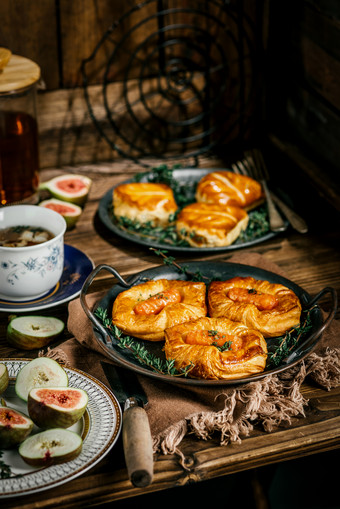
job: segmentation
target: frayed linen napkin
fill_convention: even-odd
[[[336,347],[340,333],[340,323],[333,320],[319,341],[317,349],[305,359],[293,367],[279,374],[267,376],[260,380],[245,384],[209,387],[195,386],[180,386],[153,379],[142,375],[138,377],[148,397],[147,412],[154,444],[154,451],[166,454],[177,453],[185,462],[179,446],[184,437],[188,434],[194,435],[199,439],[207,440],[214,434],[220,437],[220,445],[226,445],[231,442],[239,442],[252,431],[255,425],[267,432],[282,424],[289,425],[294,417],[301,417],[305,415],[304,409],[308,403],[300,389],[304,380],[309,377],[327,391],[340,384],[340,349]],[[63,343],[56,349],[48,351],[47,355],[57,358],[68,366],[80,369],[99,379],[108,385],[100,363],[105,357],[93,334],[92,326],[83,310],[79,298],[69,303],[68,331],[75,337]],[[278,266],[257,253],[242,253],[234,256],[227,261],[250,265],[284,275]],[[90,308],[106,294],[98,292],[87,295],[87,302]]]

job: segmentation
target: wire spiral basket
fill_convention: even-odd
[[[85,97],[90,115],[100,134],[117,154],[148,166],[143,160],[149,159],[175,160],[179,158],[191,158],[196,166],[200,155],[218,150],[226,144],[241,144],[245,139],[253,121],[258,75],[255,71],[256,53],[256,37],[250,17],[245,13],[241,2],[234,3],[220,0],[192,1],[173,1],[149,0],[135,5],[109,27],[89,57],[82,62],[82,69]],[[99,53],[104,51],[107,56],[101,69],[96,69],[101,84],[95,104],[93,97],[89,92],[89,86]]]

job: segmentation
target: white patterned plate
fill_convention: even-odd
[[[115,443],[121,430],[122,420],[122,413],[118,401],[108,388],[98,380],[78,370],[65,368],[69,379],[69,386],[80,388],[86,391],[89,397],[87,409],[82,419],[69,429],[78,433],[83,439],[83,446],[82,451],[78,457],[71,461],[57,465],[41,468],[34,468],[25,463],[18,454],[17,449],[3,451],[1,460],[11,467],[12,477],[5,479],[0,479],[0,499],[30,494],[49,489],[65,483],[81,475],[100,461],[109,451]],[[30,360],[14,359],[0,359],[8,367],[10,379],[9,387],[1,396],[6,402],[7,406],[22,411],[27,415],[27,404],[15,395],[15,378],[20,370]],[[40,428],[34,427],[33,432],[38,432]]]

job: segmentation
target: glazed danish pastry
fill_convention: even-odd
[[[113,191],[113,212],[116,217],[123,217],[133,221],[137,221],[141,224],[149,223],[153,226],[166,226],[169,224],[170,216],[176,212],[178,207],[175,201],[172,189],[167,185],[159,183],[145,183],[138,182],[134,183],[128,183],[117,186]]]
[[[198,202],[213,203],[223,205],[239,206],[248,210],[258,205],[262,202],[264,197],[262,187],[260,183],[248,176],[238,174],[225,170],[220,170],[209,173],[200,180],[196,189],[196,199]]]
[[[252,374],[262,372],[265,368],[267,356],[267,346],[262,334],[256,330],[251,330],[243,324],[234,322],[226,318],[216,318],[204,317],[194,321],[182,323],[165,330],[165,355],[168,360],[173,359],[178,370],[184,369],[192,363],[192,367],[188,371],[188,377],[204,379],[226,379],[243,378]]]
[[[214,247],[227,246],[233,243],[239,236],[241,232],[247,228],[249,217],[246,211],[239,207],[225,206],[222,207],[218,205],[202,203],[192,203],[181,210],[177,216],[176,225],[176,230],[179,237],[185,240],[193,247]]]
[[[158,279],[136,285],[127,290],[121,292],[114,301],[112,312],[112,323],[125,333],[143,339],[151,341],[159,341],[164,339],[164,330],[168,327],[187,321],[193,320],[207,315],[206,300],[206,283],[177,280]]]
[[[290,289],[282,285],[263,280],[257,280],[252,277],[235,277],[226,281],[214,281],[209,285],[208,294],[208,307],[209,315],[213,317],[225,317],[231,320],[243,323],[249,327],[256,329],[262,333],[264,337],[275,337],[283,334],[300,323],[301,311],[301,303],[295,293]]]

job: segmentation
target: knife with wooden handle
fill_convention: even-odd
[[[147,403],[147,397],[138,380],[136,374],[132,372],[105,362],[101,362],[105,374],[112,389],[123,409],[122,435],[124,454],[129,478],[132,484],[137,487],[145,487],[151,484],[153,479],[153,452],[151,432],[148,417],[144,407]]]

